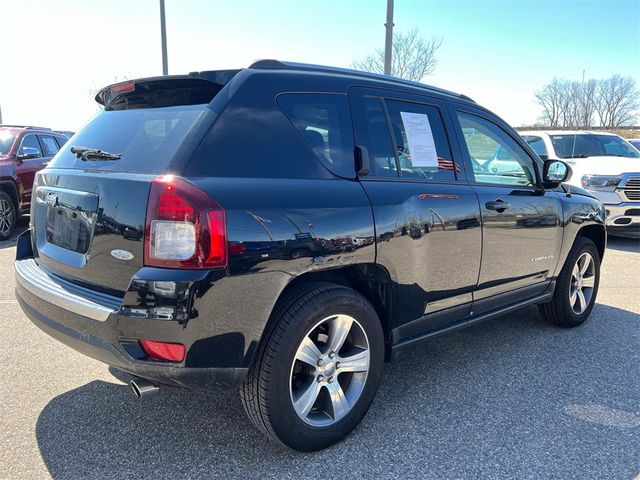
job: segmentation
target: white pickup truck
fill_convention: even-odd
[[[569,164],[574,172],[568,183],[587,189],[605,205],[607,216],[607,229],[609,234],[636,238],[640,238],[640,152],[621,137],[612,133],[585,131],[521,131],[520,134],[536,153],[543,159],[559,159]]]

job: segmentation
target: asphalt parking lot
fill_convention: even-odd
[[[15,254],[14,241],[0,242],[0,325],[0,479],[151,478],[408,478],[609,478],[632,479],[640,472],[640,243],[631,240],[611,239],[604,261],[598,302],[590,320],[579,329],[565,330],[544,323],[534,307],[419,346],[388,366],[378,395],[366,419],[345,441],[320,453],[302,454],[283,449],[260,436],[245,417],[236,392],[218,394],[170,390],[140,402],[124,384],[128,378],[50,339],[27,320],[15,301],[12,261]]]

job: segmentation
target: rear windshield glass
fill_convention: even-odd
[[[14,141],[15,135],[9,132],[4,130],[0,130],[0,156],[4,156],[8,154]]]
[[[49,165],[54,168],[81,168],[156,174],[165,172],[176,152],[194,125],[205,113],[208,105],[177,106],[161,108],[111,111],[102,111],[68,142],[61,149],[59,153]],[[121,156],[118,160],[99,159],[82,160],[70,151],[73,146],[95,149]]]

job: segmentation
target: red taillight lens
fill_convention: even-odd
[[[219,264],[222,262],[226,263],[227,246],[226,243],[226,228],[224,211],[220,210],[208,212],[208,219],[209,252],[206,262],[209,264]]]
[[[202,269],[224,267],[227,263],[226,223],[224,209],[202,191],[181,178],[168,175],[157,177],[152,183],[147,208],[145,231],[144,263],[148,266],[175,268]]]
[[[166,189],[163,190],[159,196],[156,211],[157,215],[157,219],[179,221],[186,221],[194,223],[195,217],[195,212],[193,207],[182,197],[176,193],[172,185],[167,185]]]
[[[140,345],[146,354],[151,358],[164,361],[179,362],[183,360],[185,355],[185,346],[181,344],[164,342],[149,340],[139,340]]]

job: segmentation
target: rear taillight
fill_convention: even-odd
[[[227,264],[226,226],[224,209],[202,191],[186,181],[178,177],[167,175],[155,178],[152,183],[147,208],[145,235],[144,264],[148,266],[195,269],[203,269],[223,267]]]

